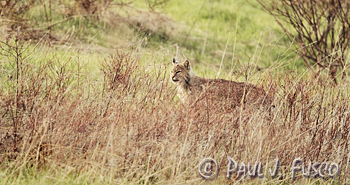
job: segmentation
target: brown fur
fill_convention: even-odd
[[[191,68],[190,64],[188,60],[182,63],[178,63],[174,58],[173,61],[173,67],[171,71],[171,80],[177,84],[178,95],[185,105],[190,105],[197,102],[205,97],[209,98],[210,102],[214,103],[218,106],[223,106],[232,108],[239,107],[242,105],[245,107],[250,107],[259,108],[261,105],[266,108],[270,107],[272,102],[263,89],[247,83],[231,81],[222,79],[207,79],[196,76],[193,72]]]

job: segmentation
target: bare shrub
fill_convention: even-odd
[[[146,0],[147,3],[150,9],[153,11],[158,7],[163,7],[170,1],[168,0]]]
[[[137,60],[132,60],[130,54],[124,54],[123,52],[121,55],[117,49],[116,55],[112,55],[109,59],[105,59],[101,64],[102,68],[101,69],[105,77],[105,82],[107,82],[108,88],[110,90],[114,90],[118,88],[119,86],[123,85],[122,89],[123,88],[127,90],[131,76],[131,75],[137,67]]]
[[[44,29],[37,29],[33,27],[32,21],[27,15],[34,7],[42,3],[44,10],[45,14],[46,22],[50,22],[52,18],[51,11],[52,9],[51,4],[51,0],[49,0],[48,6],[46,1],[28,0],[6,0],[0,2],[0,22],[2,29],[0,36],[1,39],[5,40],[14,36],[19,37],[25,40],[38,40],[44,37],[45,33],[44,32],[51,29],[52,26],[48,26]]]
[[[26,17],[27,12],[34,6],[36,1],[34,0],[6,0],[0,2],[0,23],[2,30],[0,38],[4,40],[13,36],[14,35],[20,36],[21,35],[23,38],[24,34],[29,39],[34,34],[29,34],[31,33],[26,30],[31,27],[29,21]],[[18,34],[20,32],[25,32],[25,34],[24,33],[20,34]]]
[[[221,170],[217,181],[225,183],[238,182],[238,179],[226,180],[227,157],[231,157],[240,162],[271,161],[277,157],[282,161],[280,171],[286,178],[281,180],[273,179],[268,181],[274,183],[278,182],[291,183],[288,176],[293,159],[300,156],[306,164],[309,161],[315,162],[330,161],[340,164],[342,169],[339,183],[349,182],[349,172],[345,170],[348,162],[349,144],[349,129],[350,123],[348,87],[334,87],[331,92],[326,84],[313,79],[301,79],[284,72],[280,78],[264,78],[264,89],[268,93],[270,86],[276,86],[276,106],[274,115],[271,120],[263,119],[265,112],[238,109],[231,112],[222,111],[216,105],[209,103],[210,97],[204,97],[200,106],[186,107],[175,98],[176,94],[175,85],[169,81],[168,66],[158,65],[143,66],[138,64],[138,59],[132,52],[128,53],[119,50],[116,54],[103,60],[100,75],[104,77],[98,83],[84,79],[82,74],[77,85],[77,71],[73,70],[74,59],[62,60],[45,58],[35,64],[26,59],[31,52],[24,52],[20,59],[18,84],[16,81],[16,65],[7,66],[5,62],[16,64],[16,57],[10,57],[0,64],[2,80],[6,84],[0,88],[0,109],[1,123],[0,132],[1,168],[7,169],[11,165],[15,171],[25,167],[35,166],[38,174],[44,169],[54,177],[60,173],[71,174],[75,177],[85,179],[87,174],[89,182],[100,182],[141,184],[169,182],[201,183],[198,173],[198,164],[203,158],[212,157],[217,161]],[[297,182],[306,183],[313,180],[297,177]],[[322,181],[332,183],[332,179],[323,179]],[[244,182],[251,182],[248,177]]]
[[[56,114],[58,106],[66,105],[66,100],[69,100],[68,88],[71,84],[71,80],[72,71],[66,67],[67,62],[53,61],[44,61],[37,65],[32,64],[28,58],[32,55],[33,49],[29,49],[29,42],[24,41],[23,38],[15,37],[5,42],[0,42],[0,54],[7,57],[7,61],[0,64],[4,72],[1,76],[5,77],[2,82],[0,111],[2,113],[3,123],[0,151],[7,154],[1,157],[14,159],[25,152],[35,154],[34,159],[38,159],[42,152],[48,154],[48,148],[51,142],[50,138],[46,138],[49,131],[55,128],[54,122],[50,121],[52,114]],[[29,155],[29,158],[34,157]]]
[[[296,42],[298,53],[301,56],[309,70],[314,74],[311,75],[315,76],[320,70],[328,69],[329,77],[336,83],[337,72],[344,74],[347,67],[346,60],[346,52],[348,51],[350,36],[350,24],[349,20],[350,10],[350,5],[349,1],[339,0],[272,0],[274,1],[257,0],[275,19],[287,35],[291,41]],[[314,64],[317,64],[317,69],[314,69]],[[289,24],[283,24],[283,22],[287,23]],[[292,30],[290,29],[289,25],[291,26]]]
[[[109,9],[109,8],[112,4],[113,0],[74,0],[76,1],[66,2],[64,4],[65,15],[69,17],[76,15],[83,16],[90,16],[98,18]]]
[[[35,0],[5,0],[0,2],[0,13],[1,19],[8,19],[7,21],[11,23],[11,27],[14,31],[19,26],[23,26],[26,20],[24,16],[30,9],[34,4]]]

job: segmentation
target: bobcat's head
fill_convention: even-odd
[[[171,71],[171,78],[173,82],[183,85],[191,83],[190,82],[192,76],[193,78],[194,74],[195,73],[193,73],[190,65],[188,60],[186,59],[183,63],[179,63],[176,59],[173,59],[173,67]]]

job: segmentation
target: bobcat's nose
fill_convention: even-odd
[[[172,77],[172,81],[174,82],[178,82],[180,80],[176,79],[178,78]]]

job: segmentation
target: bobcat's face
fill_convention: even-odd
[[[173,67],[171,71],[171,78],[173,82],[183,84],[183,83],[187,83],[188,84],[190,80],[190,73],[191,67],[190,69],[189,61],[187,60],[183,63],[182,64],[177,61],[174,58],[173,61]]]

